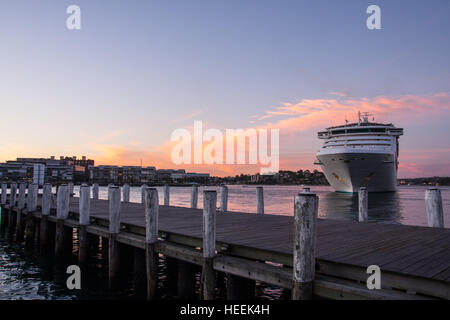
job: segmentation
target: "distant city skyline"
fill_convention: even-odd
[[[391,123],[406,130],[400,139],[399,178],[450,176],[450,145],[448,125],[450,118],[450,40],[449,1],[402,1],[240,1],[134,1],[126,4],[122,1],[50,0],[36,2],[21,0],[0,3],[0,29],[3,49],[0,53],[0,104],[2,112],[0,131],[0,162],[21,157],[44,157],[65,154],[84,155],[100,164],[151,166],[209,173],[218,176],[259,172],[259,167],[250,165],[174,165],[170,160],[171,133],[180,127],[191,131],[195,120],[202,120],[206,128],[269,128],[280,129],[280,170],[321,169],[314,165],[315,154],[322,144],[315,132],[328,127],[356,120],[358,110],[373,112],[376,121]],[[379,5],[382,15],[382,30],[368,30],[366,8],[372,4]],[[81,30],[66,29],[67,7],[73,3],[81,8]]]

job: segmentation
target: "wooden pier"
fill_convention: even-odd
[[[108,243],[109,253],[109,274],[112,285],[120,270],[121,251],[119,246],[130,248],[135,255],[134,264],[136,270],[146,270],[144,277],[148,298],[154,298],[157,279],[155,269],[161,254],[174,264],[166,272],[177,272],[179,297],[194,297],[193,288],[195,266],[202,268],[202,289],[200,298],[213,300],[215,288],[226,278],[228,299],[252,299],[254,295],[254,281],[270,284],[292,291],[292,298],[308,299],[308,285],[314,298],[341,299],[450,299],[450,229],[399,225],[395,224],[379,224],[317,219],[305,214],[318,198],[308,191],[296,198],[296,217],[289,216],[215,211],[216,192],[204,196],[204,210],[196,209],[197,201],[191,201],[192,208],[170,206],[158,204],[157,191],[153,188],[143,188],[143,204],[128,202],[129,187],[121,198],[120,187],[109,187],[109,200],[98,200],[98,194],[91,199],[89,190],[82,191],[81,198],[68,196],[67,186],[58,190],[58,201],[48,201],[49,188],[39,196],[35,208],[31,197],[30,207],[32,212],[15,204],[16,199],[14,194],[12,208],[7,201],[2,204],[2,227],[13,233],[20,232],[23,223],[27,242],[37,241],[48,250],[56,252],[56,256],[62,256],[72,250],[68,240],[74,228],[78,231],[80,264],[84,263],[89,247],[86,243],[94,238],[103,239],[102,244]],[[369,290],[366,285],[368,277],[367,268],[372,265],[380,266],[381,272],[381,289]],[[40,238],[35,237],[35,230],[40,225]],[[197,197],[198,192],[193,188],[192,196]],[[310,239],[307,232],[313,232]]]

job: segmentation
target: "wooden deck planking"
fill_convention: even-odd
[[[450,282],[450,229],[441,229],[391,224],[365,224],[349,221],[325,220],[319,219],[317,227],[317,259],[363,267],[373,264],[379,265],[382,269],[397,273],[410,275]],[[231,245],[258,249],[266,251],[292,255],[293,220],[292,216],[260,215],[235,212],[217,213],[216,240]],[[202,210],[170,206],[160,206],[159,229],[163,232],[179,234],[200,239],[202,238]],[[121,223],[145,228],[144,207],[137,203],[122,203],[121,210]],[[91,200],[91,217],[108,220],[108,200]],[[78,198],[71,198],[70,212],[78,213]]]

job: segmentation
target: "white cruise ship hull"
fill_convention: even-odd
[[[397,190],[397,171],[395,162],[396,160],[394,154],[384,153],[367,153],[343,152],[341,153],[330,153],[318,154],[317,157],[324,173],[331,186],[338,192],[358,192],[360,187],[366,187],[369,192],[392,192]]]

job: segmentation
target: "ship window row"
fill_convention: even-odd
[[[388,144],[334,144],[330,145],[324,145],[323,148],[330,148],[346,146],[347,147],[362,147],[366,146],[367,147],[374,147],[385,146],[389,147],[392,145]]]
[[[356,129],[350,129],[332,130],[331,133],[334,134],[339,134],[352,133],[356,133],[375,132],[386,132],[387,129],[385,128],[360,128]]]
[[[342,138],[344,139],[335,139],[331,140],[331,139],[325,142],[325,144],[329,143],[338,142],[343,142],[348,141],[346,142],[355,141],[389,141],[389,142],[393,140],[389,139],[383,139],[369,138],[363,139],[365,138],[352,139],[348,139]]]

